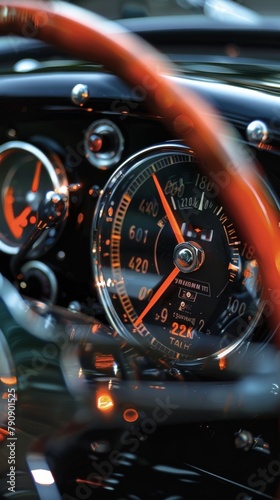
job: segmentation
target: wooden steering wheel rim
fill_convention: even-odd
[[[181,139],[196,152],[207,175],[214,180],[221,199],[225,206],[234,206],[234,218],[239,227],[242,220],[241,233],[243,240],[254,246],[259,264],[262,271],[267,292],[266,300],[270,301],[270,309],[269,319],[274,330],[277,330],[280,320],[280,232],[278,211],[270,194],[261,181],[260,168],[241,145],[235,131],[217,115],[217,111],[193,91],[182,89],[174,78],[168,78],[175,72],[172,64],[153,48],[115,23],[106,20],[99,16],[63,2],[50,2],[24,1],[11,0],[6,2],[0,1],[0,31],[4,34],[34,37],[63,49],[83,59],[100,62],[134,88],[141,86],[142,91],[147,97],[147,104],[153,112],[162,117],[173,135]]]

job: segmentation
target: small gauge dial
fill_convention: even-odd
[[[109,318],[115,329],[129,341],[138,342],[165,358],[189,362],[199,361],[207,357],[230,351],[249,335],[260,314],[260,288],[258,266],[253,254],[247,251],[228,212],[218,200],[218,190],[213,180],[200,172],[195,156],[186,147],[170,145],[147,150],[128,161],[111,179],[105,188],[97,209],[94,224],[94,271],[99,292]]]
[[[47,155],[38,148],[31,144],[20,141],[11,141],[0,146],[0,178],[1,200],[2,208],[0,218],[0,250],[10,254],[16,254],[28,236],[28,233],[33,230],[37,220],[37,213],[39,204],[44,198],[48,191],[53,191],[67,193],[67,188],[66,175],[62,164],[56,155]],[[36,246],[39,247],[39,239]]]

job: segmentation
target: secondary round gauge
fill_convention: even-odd
[[[223,356],[238,346],[243,339],[249,336],[260,315],[260,283],[258,266],[251,247],[241,241],[229,214],[218,200],[218,189],[213,179],[206,177],[197,167],[197,161],[192,152],[183,146],[167,145],[146,150],[127,161],[116,173],[107,184],[98,205],[94,222],[94,238],[93,249],[96,284],[108,316],[116,331],[130,342],[139,343],[157,354],[158,358],[188,362],[197,362],[209,356]]]
[[[48,191],[53,191],[66,193],[66,188],[67,184],[64,169],[60,161],[56,155],[47,155],[38,148],[31,144],[20,141],[11,141],[0,146],[0,178],[1,200],[0,225],[0,250],[10,254],[16,254],[28,235],[33,229],[37,221],[37,213],[39,204],[44,198]],[[52,234],[50,240],[54,240],[55,234]],[[36,245],[39,246],[39,240]]]

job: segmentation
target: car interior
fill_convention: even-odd
[[[280,454],[279,431],[280,389],[280,230],[279,207],[280,186],[279,7],[276,2],[217,0],[65,1],[55,0],[0,0],[0,473],[0,499],[81,500],[93,499],[136,500],[231,500],[280,499]]]

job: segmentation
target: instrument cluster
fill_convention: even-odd
[[[124,140],[116,125],[109,128],[110,120],[96,120],[100,129],[89,127],[85,136],[84,158],[92,172],[86,184],[76,175],[76,183],[59,155],[47,148],[37,146],[28,141],[12,140],[3,144],[0,149],[0,185],[2,210],[0,220],[0,250],[9,256],[13,277],[23,293],[36,299],[56,303],[62,280],[66,278],[76,294],[69,294],[68,307],[95,316],[100,313],[126,342],[145,349],[156,360],[165,363],[201,366],[205,360],[214,360],[222,366],[224,358],[252,336],[260,320],[264,306],[261,273],[252,247],[243,241],[230,210],[224,208],[219,199],[219,187],[213,178],[202,173],[196,156],[191,149],[172,141],[146,147],[131,155],[116,168],[115,143],[118,148],[118,160],[124,145]],[[84,306],[79,291],[89,281],[92,288],[84,293]],[[105,172],[107,178],[102,187],[93,181]],[[67,228],[70,234],[71,250],[66,236]],[[77,286],[77,276],[82,277]],[[115,130],[119,139],[115,142]],[[89,198],[95,202],[89,205]],[[84,240],[80,236],[86,233]]]

